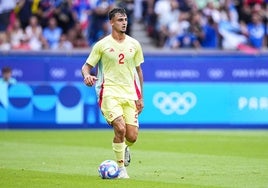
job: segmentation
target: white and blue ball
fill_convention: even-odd
[[[118,165],[115,161],[111,160],[106,160],[102,162],[99,166],[98,170],[99,174],[102,179],[113,179],[118,177],[119,173],[119,169]]]

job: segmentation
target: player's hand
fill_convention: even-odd
[[[96,76],[88,75],[84,77],[84,83],[88,86],[93,86],[98,79]]]
[[[142,111],[144,107],[143,99],[139,99],[135,101],[136,107],[138,111],[138,113],[139,115]]]

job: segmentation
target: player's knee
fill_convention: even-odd
[[[126,140],[131,143],[135,143],[137,140],[138,134],[136,133],[130,133],[126,134]]]
[[[122,118],[123,117],[119,117],[113,121],[112,124],[114,128],[115,134],[119,136],[120,137],[124,137],[126,134],[126,127],[124,122]]]
[[[123,142],[125,137],[126,131],[124,127],[118,127],[114,129],[115,137],[114,136],[114,141],[119,142]]]
[[[135,143],[137,141],[138,133],[138,128],[134,126],[129,125],[128,127],[127,125],[126,140],[131,143]]]
[[[117,135],[119,135],[123,137],[125,136],[126,132],[126,130],[124,126],[121,126],[117,128],[116,131]]]

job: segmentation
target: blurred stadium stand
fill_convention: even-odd
[[[267,50],[267,45],[268,11],[267,0],[204,0],[200,1],[194,0],[112,0],[24,0],[10,0],[8,1],[0,1],[0,50],[6,51],[16,49],[37,51],[46,49],[55,50],[64,50],[81,49],[91,47],[96,41],[110,33],[110,29],[107,18],[107,14],[110,9],[115,6],[119,6],[123,7],[127,10],[129,27],[126,33],[140,40],[144,48],[190,49],[194,48],[203,49],[244,50]],[[50,38],[54,32],[54,37]]]

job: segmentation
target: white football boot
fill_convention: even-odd
[[[125,179],[126,179],[130,178],[127,173],[126,167],[120,167],[119,169],[119,173],[118,178]]]

